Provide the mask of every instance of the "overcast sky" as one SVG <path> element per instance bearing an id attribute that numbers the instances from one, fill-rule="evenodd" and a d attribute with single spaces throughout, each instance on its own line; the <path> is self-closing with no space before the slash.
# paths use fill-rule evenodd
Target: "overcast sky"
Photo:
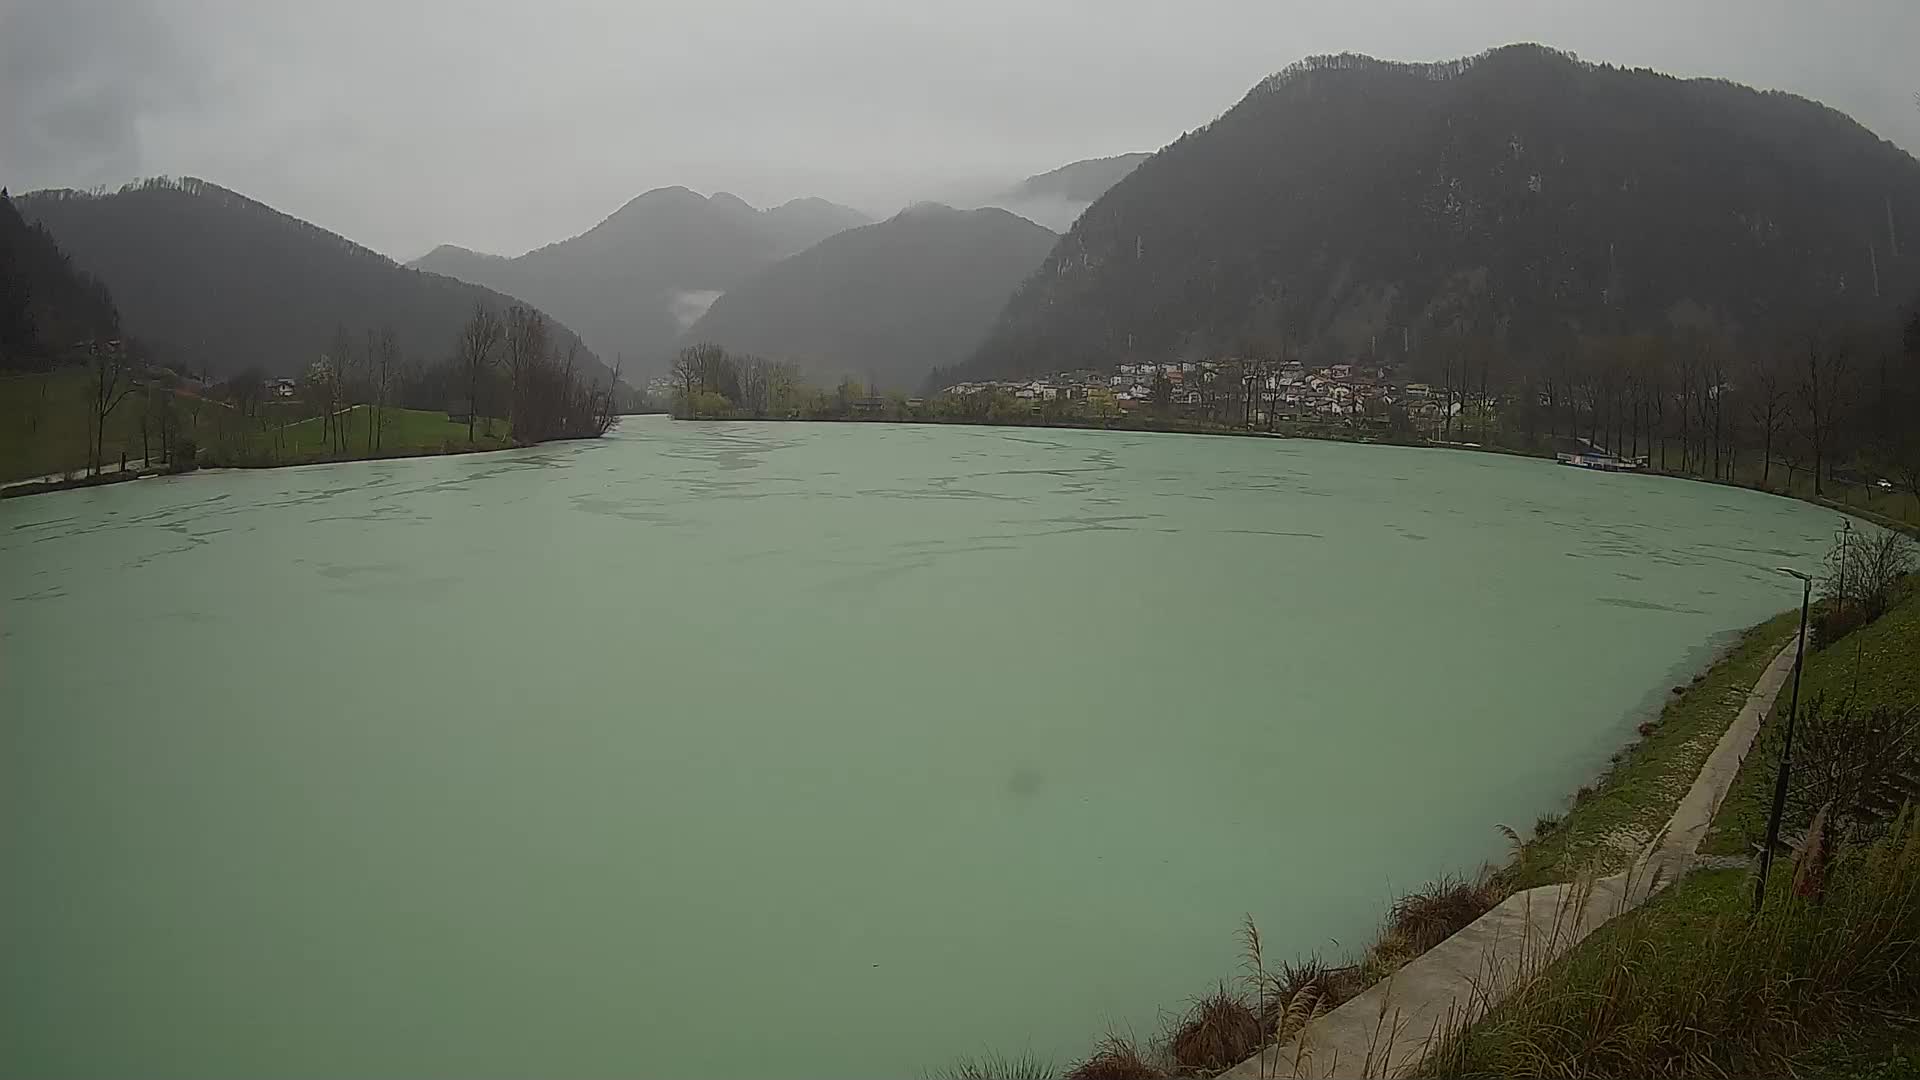
<path id="1" fill-rule="evenodd" d="M 1231 106 L 1257 79 L 1305 55 L 1352 50 L 1390 59 L 1440 60 L 1515 41 L 1539 41 L 1595 59 L 1794 91 L 1836 106 L 1911 152 L 1920 152 L 1920 0 L 1583 0 L 1390 0 L 1296 3 L 1279 0 L 876 0 L 689 0 L 683 3 L 600 0 L 0 0 L 0 183 L 13 188 L 114 186 L 143 174 L 198 175 L 405 260 L 443 241 L 511 254 L 582 231 L 640 191 L 671 184 L 735 192 L 760 206 L 811 193 L 883 213 L 911 200 L 1010 180 L 1081 158 L 1159 147 Z"/>

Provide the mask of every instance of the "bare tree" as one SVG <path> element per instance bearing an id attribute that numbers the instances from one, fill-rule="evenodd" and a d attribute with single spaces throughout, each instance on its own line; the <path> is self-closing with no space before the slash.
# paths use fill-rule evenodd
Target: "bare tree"
<path id="1" fill-rule="evenodd" d="M 377 359 L 373 365 L 372 394 L 372 408 L 375 415 L 372 449 L 376 451 L 381 447 L 386 419 L 386 407 L 391 397 L 394 382 L 399 373 L 399 357 L 395 335 L 391 326 L 382 330 L 379 338 Z"/>
<path id="2" fill-rule="evenodd" d="M 694 410 L 695 396 L 698 387 L 701 346 L 689 346 L 680 350 L 673 360 L 670 370 L 670 376 L 678 384 L 682 401 L 682 411 L 691 416 Z"/>
<path id="3" fill-rule="evenodd" d="M 522 401 L 528 377 L 534 366 L 545 361 L 549 350 L 549 330 L 544 316 L 538 311 L 515 303 L 507 309 L 505 320 L 505 363 L 509 378 L 509 428 L 518 437 L 525 410 Z"/>
<path id="4" fill-rule="evenodd" d="M 1795 388 L 1801 432 L 1811 456 L 1810 464 L 1816 496 L 1824 495 L 1823 480 L 1832 458 L 1839 424 L 1845 408 L 1850 381 L 1850 358 L 1844 345 L 1808 336 L 1805 364 Z"/>
<path id="5" fill-rule="evenodd" d="M 321 358 L 322 377 L 316 381 L 323 396 L 323 434 L 327 437 L 334 452 L 341 454 L 346 452 L 345 418 L 340 415 L 347 394 L 346 381 L 353 363 L 354 347 L 350 336 L 344 325 L 337 325 L 329 351 Z"/>
<path id="6" fill-rule="evenodd" d="M 456 359 L 460 371 L 464 377 L 468 392 L 469 442 L 474 439 L 474 420 L 479 408 L 479 398 L 482 382 L 495 364 L 494 352 L 501 339 L 503 331 L 501 320 L 482 304 L 476 304 L 474 312 L 461 331 L 457 342 Z"/>
<path id="7" fill-rule="evenodd" d="M 121 341 L 115 340 L 104 342 L 88 342 L 90 374 L 89 414 L 93 446 L 90 469 L 95 476 L 100 472 L 104 450 L 104 429 L 109 415 L 134 388 L 131 382 L 128 358 Z"/>
<path id="8" fill-rule="evenodd" d="M 1789 391 L 1787 378 L 1776 355 L 1760 354 L 1753 361 L 1748 376 L 1748 385 L 1745 395 L 1749 415 L 1760 437 L 1762 457 L 1761 488 L 1768 488 L 1772 461 L 1777 439 L 1787 423 L 1789 408 Z"/>

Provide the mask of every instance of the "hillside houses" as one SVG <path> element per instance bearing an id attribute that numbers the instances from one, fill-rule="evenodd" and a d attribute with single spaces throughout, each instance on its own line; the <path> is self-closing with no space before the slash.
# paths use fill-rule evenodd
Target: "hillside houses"
<path id="1" fill-rule="evenodd" d="M 1004 393 L 1038 407 L 1047 403 L 1100 402 L 1128 412 L 1155 407 L 1157 388 L 1164 387 L 1166 407 L 1182 413 L 1217 412 L 1228 402 L 1236 418 L 1258 424 L 1273 420 L 1341 419 L 1368 415 L 1385 416 L 1388 406 L 1403 405 L 1411 415 L 1440 414 L 1431 389 L 1421 384 L 1396 386 L 1381 371 L 1353 363 L 1339 363 L 1311 369 L 1297 359 L 1278 364 L 1248 364 L 1227 360 L 1172 363 L 1127 362 L 1109 371 L 1080 370 L 1059 372 L 1033 379 L 972 381 L 947 386 L 943 393 L 962 396 L 986 392 Z"/>

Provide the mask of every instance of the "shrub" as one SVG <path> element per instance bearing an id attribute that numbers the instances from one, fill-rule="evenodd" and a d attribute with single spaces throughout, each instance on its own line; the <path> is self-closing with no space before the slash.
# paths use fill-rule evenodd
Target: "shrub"
<path id="1" fill-rule="evenodd" d="M 1536 838 L 1547 836 L 1557 830 L 1561 825 L 1563 820 L 1561 815 L 1550 813 L 1539 815 L 1534 824 L 1533 833 Z"/>
<path id="2" fill-rule="evenodd" d="M 1832 803 L 1834 819 L 1843 827 L 1868 824 L 1891 816 L 1912 793 L 1910 777 L 1920 776 L 1920 707 L 1898 711 L 1885 705 L 1858 710 L 1850 698 L 1831 703 L 1823 692 L 1804 701 L 1797 721 L 1785 822 L 1795 830 L 1809 824 L 1820 807 Z M 1770 724 L 1765 745 L 1770 776 L 1777 767 L 1784 739 L 1783 724 Z"/>
<path id="3" fill-rule="evenodd" d="M 1810 616 L 1809 645 L 1815 650 L 1825 649 L 1870 622 L 1864 604 L 1836 601 L 1822 603 Z"/>
<path id="4" fill-rule="evenodd" d="M 198 449 L 196 441 L 190 438 L 183 437 L 176 440 L 166 471 L 174 474 L 190 472 L 198 467 Z"/>
<path id="5" fill-rule="evenodd" d="M 1639 736 L 1643 738 L 1650 737 L 1658 728 L 1658 724 L 1653 721 L 1648 721 L 1638 724 L 1637 731 Z"/>
<path id="6" fill-rule="evenodd" d="M 1861 609 L 1861 624 L 1873 621 L 1888 609 L 1896 597 L 1906 576 L 1913 571 L 1916 559 L 1913 543 L 1901 533 L 1889 529 L 1870 528 L 1854 530 L 1849 521 L 1825 557 L 1819 584 L 1819 597 L 1841 608 L 1854 603 Z"/>

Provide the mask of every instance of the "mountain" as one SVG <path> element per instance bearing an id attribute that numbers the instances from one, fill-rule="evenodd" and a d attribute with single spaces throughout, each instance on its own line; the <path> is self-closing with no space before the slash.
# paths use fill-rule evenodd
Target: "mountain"
<path id="1" fill-rule="evenodd" d="M 438 248 L 410 265 L 524 297 L 575 328 L 602 355 L 623 354 L 631 366 L 663 368 L 677 338 L 718 296 L 761 268 L 869 219 L 855 210 L 819 199 L 798 199 L 763 211 L 724 191 L 707 197 L 682 187 L 668 187 L 641 194 L 585 233 L 511 259 L 449 246 Z"/>
<path id="2" fill-rule="evenodd" d="M 0 368 L 42 368 L 83 341 L 116 339 L 119 335 L 119 316 L 107 287 L 89 274 L 76 270 L 45 227 L 27 222 L 4 190 L 0 190 Z"/>
<path id="3" fill-rule="evenodd" d="M 982 201 L 981 205 L 1001 207 L 1058 231 L 1067 230 L 1083 211 L 1151 155 L 1140 152 L 1110 157 L 1077 161 L 1048 172 L 1028 177 L 1017 184 Z"/>
<path id="4" fill-rule="evenodd" d="M 890 390 L 918 387 L 933 366 L 953 364 L 968 355 L 979 343 L 1016 285 L 1042 260 L 1057 238 L 1053 232 L 1004 210 L 993 208 L 965 211 L 924 203 L 883 222 L 845 231 L 762 270 L 722 295 L 685 336 L 687 341 L 712 342 L 733 351 L 800 361 L 817 382 L 852 375 Z"/>
<path id="5" fill-rule="evenodd" d="M 189 178 L 137 182 L 108 195 L 56 190 L 31 193 L 16 200 L 23 216 L 44 225 L 80 266 L 103 279 L 120 307 L 124 329 L 162 360 L 227 374 L 255 364 L 271 375 L 297 375 L 328 346 L 338 325 L 355 335 L 391 326 L 403 356 L 434 362 L 449 355 L 476 302 L 497 310 L 515 302 L 512 297 L 447 277 L 404 268 L 378 253 L 214 184 Z M 578 339 L 564 327 L 555 327 L 555 342 L 561 348 Z M 607 377 L 596 358 L 584 357 L 589 376 Z"/>
<path id="6" fill-rule="evenodd" d="M 1432 65 L 1395 64 L 1351 55 L 1310 59 L 1263 81 L 1224 115 L 1154 155 L 1098 199 L 1013 297 L 984 346 L 952 377 L 978 377 L 1255 349 L 1392 358 L 1452 327 L 1503 334 L 1511 351 L 1537 359 L 1581 335 L 1656 332 L 1682 322 L 1757 341 L 1819 319 L 1885 317 L 1920 283 L 1920 162 L 1836 111 L 1798 97 L 1725 83 L 1595 65 L 1537 46 L 1508 46 L 1471 59 Z"/>

